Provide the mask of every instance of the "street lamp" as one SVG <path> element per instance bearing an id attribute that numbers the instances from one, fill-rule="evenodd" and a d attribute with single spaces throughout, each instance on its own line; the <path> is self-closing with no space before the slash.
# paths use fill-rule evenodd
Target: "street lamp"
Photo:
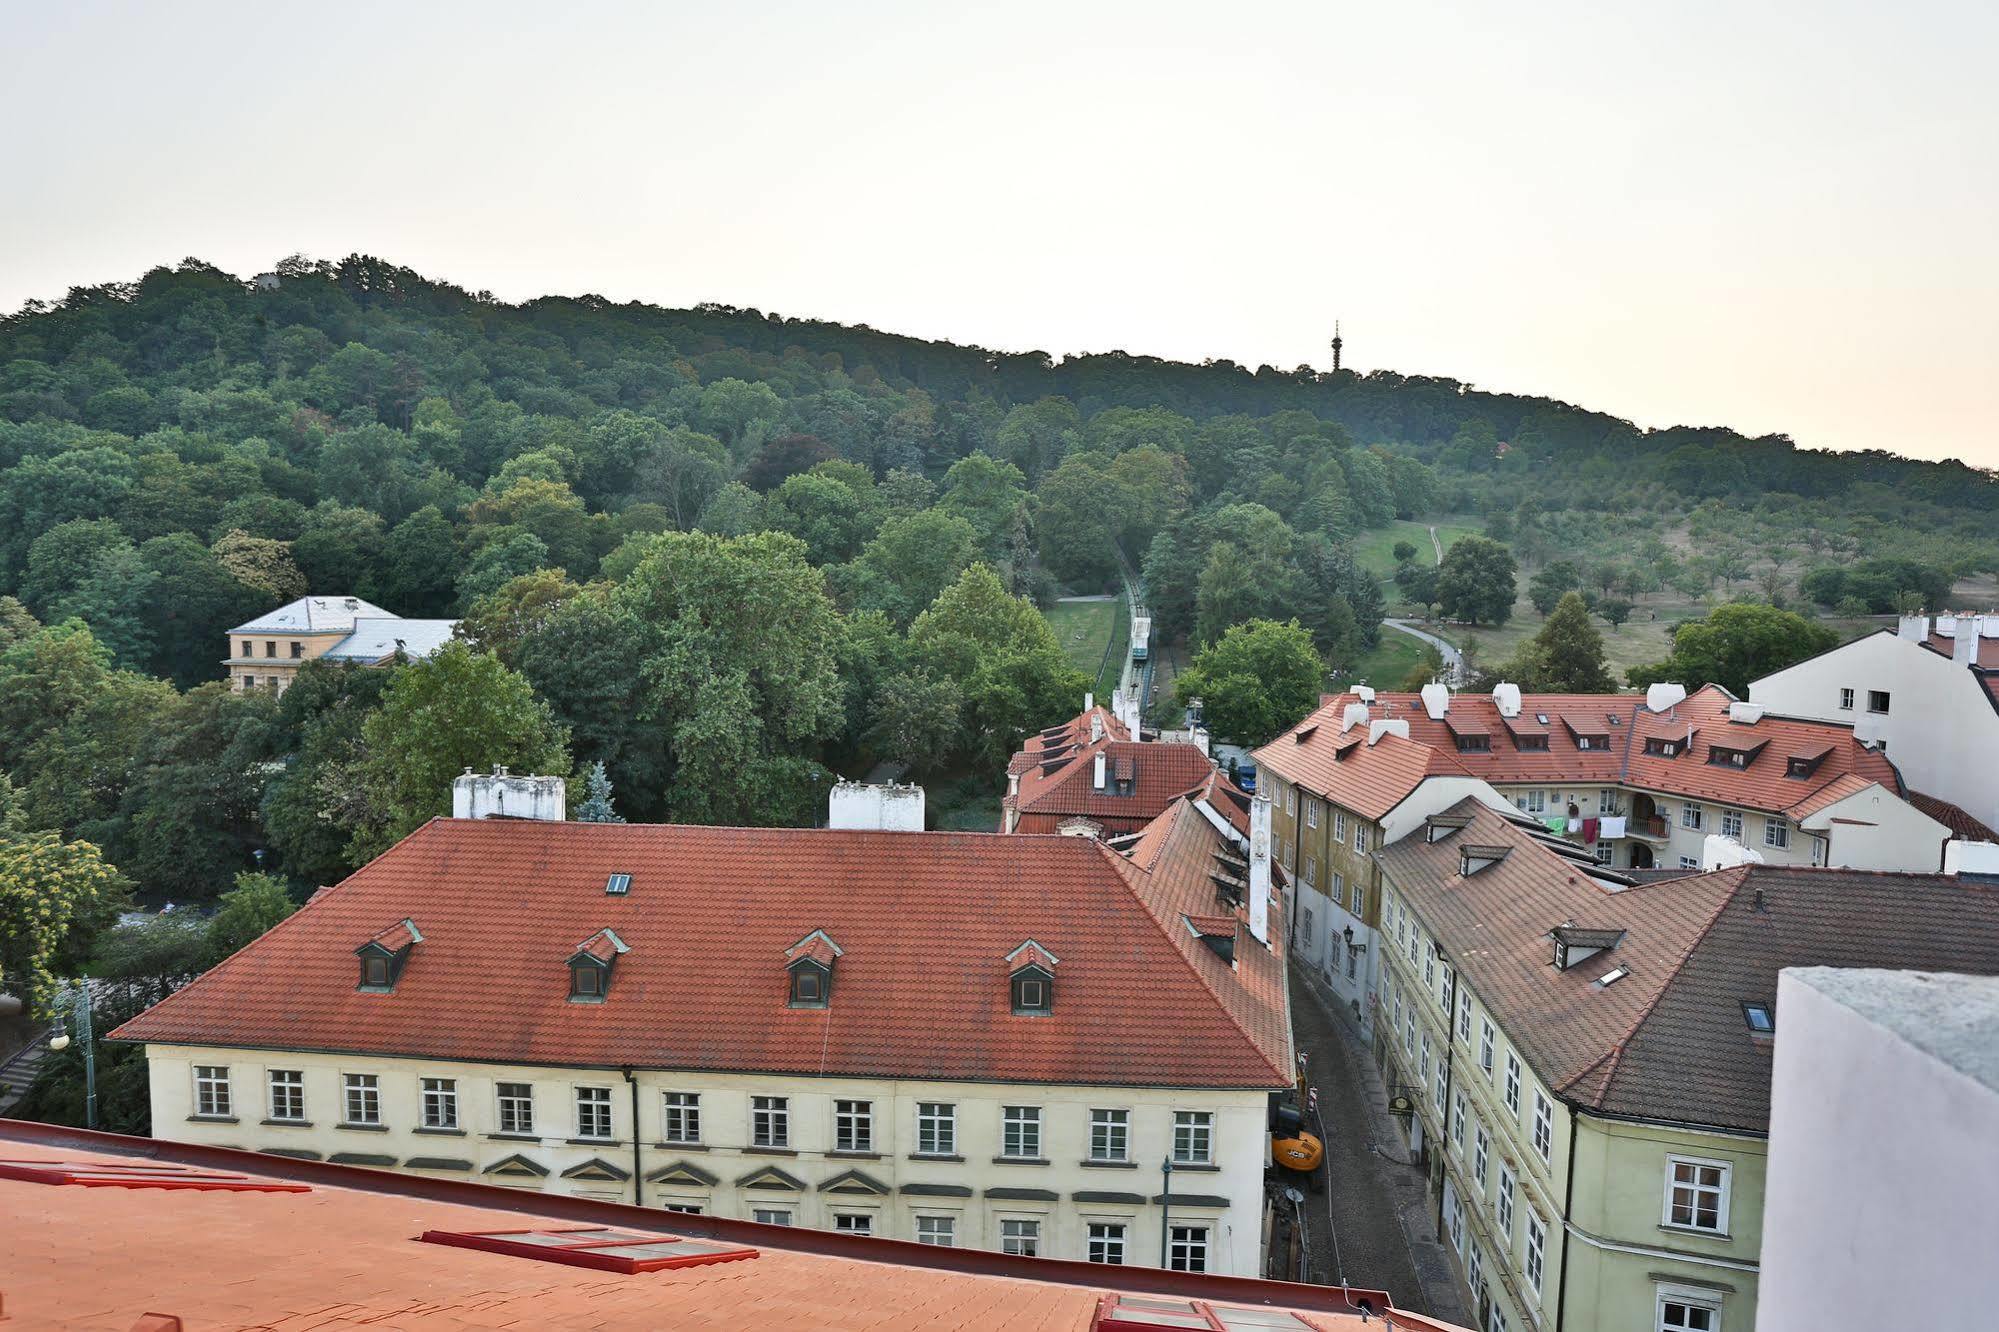
<path id="1" fill-rule="evenodd" d="M 94 1051 L 90 997 L 87 982 L 73 982 L 74 990 L 65 992 L 65 997 L 69 1002 L 78 1038 L 82 1041 L 86 1084 L 86 1127 L 94 1130 L 97 1126 Z M 50 1039 L 48 1048 L 58 1052 L 67 1048 L 72 1040 L 66 1029 Z"/>
<path id="2" fill-rule="evenodd" d="M 1162 1171 L 1163 1185 L 1161 1198 L 1162 1214 L 1161 1269 L 1170 1268 L 1169 1246 L 1170 1238 L 1170 1205 L 1172 1162 L 1171 1155 L 1162 1159 Z"/>

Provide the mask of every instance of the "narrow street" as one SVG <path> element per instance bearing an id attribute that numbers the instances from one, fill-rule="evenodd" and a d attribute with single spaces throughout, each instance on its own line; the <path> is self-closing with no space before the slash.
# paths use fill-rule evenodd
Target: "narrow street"
<path id="1" fill-rule="evenodd" d="M 1398 1307 L 1469 1326 L 1470 1320 L 1444 1248 L 1436 1243 L 1423 1171 L 1403 1162 L 1404 1149 L 1385 1108 L 1379 1077 L 1349 1020 L 1331 1013 L 1318 991 L 1294 972 L 1291 982 L 1293 1022 L 1299 1049 L 1308 1055 L 1307 1078 L 1317 1090 L 1326 1132 L 1326 1191 L 1307 1195 L 1307 1232 L 1313 1282 L 1385 1289 Z"/>

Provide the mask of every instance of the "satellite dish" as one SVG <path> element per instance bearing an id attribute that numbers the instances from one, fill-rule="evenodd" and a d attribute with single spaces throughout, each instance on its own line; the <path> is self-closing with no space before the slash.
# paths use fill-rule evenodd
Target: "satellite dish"
<path id="1" fill-rule="evenodd" d="M 1305 1195 L 1295 1187 L 1287 1186 L 1283 1191 L 1283 1195 L 1286 1200 L 1294 1205 L 1302 1203 Z"/>

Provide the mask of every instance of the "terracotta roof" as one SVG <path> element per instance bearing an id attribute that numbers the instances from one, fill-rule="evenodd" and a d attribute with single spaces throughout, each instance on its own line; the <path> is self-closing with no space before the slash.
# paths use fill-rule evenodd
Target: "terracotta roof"
<path id="1" fill-rule="evenodd" d="M 1790 965 L 1914 968 L 1988 974 L 1999 972 L 1999 886 L 1954 877 L 1753 865 L 1650 882 L 1614 893 L 1490 810 L 1466 800 L 1456 810 L 1475 815 L 1471 830 L 1433 843 L 1409 837 L 1379 853 L 1384 870 L 1530 1063 L 1557 1092 L 1587 1109 L 1760 1133 L 1768 1130 L 1770 1047 L 1753 1039 L 1743 1016 L 1743 1002 L 1774 1004 L 1778 971 Z M 1551 931 L 1570 921 L 1578 931 L 1623 930 L 1619 944 L 1563 972 L 1553 966 Z M 1514 854 L 1467 879 L 1459 875 L 1455 843 L 1472 832 L 1482 841 L 1512 841 Z M 1606 987 L 1595 983 L 1616 966 L 1630 972 Z"/>
<path id="2" fill-rule="evenodd" d="M 1057 765 L 1032 767 L 1019 775 L 1018 788 L 1010 803 L 1019 815 L 1016 832 L 1050 832 L 1064 819 L 1083 815 L 1100 823 L 1111 834 L 1134 831 L 1159 814 L 1177 797 L 1205 783 L 1216 768 L 1211 758 L 1197 746 L 1183 743 L 1144 742 L 1112 738 L 1108 735 L 1096 744 L 1084 743 L 1064 753 Z M 1106 759 L 1106 790 L 1095 789 L 1095 758 L 1100 752 Z M 1119 784 L 1129 785 L 1129 794 L 1118 794 Z"/>
<path id="3" fill-rule="evenodd" d="M 1186 940 L 1178 915 L 1219 901 L 1205 874 L 1222 835 L 1199 816 L 1175 818 L 1146 870 L 1090 839 L 979 834 L 436 819 L 229 959 L 114 1033 L 119 1039 L 258 1048 L 339 1050 L 530 1064 L 693 1068 L 1062 1083 L 1236 1087 L 1287 1085 L 1292 1074 L 1281 961 L 1260 949 L 1237 971 Z M 1063 987 L 1052 1017 L 1016 1019 L 993 963 L 1029 936 L 1063 959 Z M 424 936 L 389 994 L 357 992 L 354 949 L 383 925 L 421 910 Z M 817 929 L 841 947 L 839 993 L 828 1009 L 788 1008 L 785 951 Z M 570 1004 L 565 963 L 581 941 L 608 927 L 628 946 L 602 1004 Z M 611 872 L 633 876 L 628 896 L 604 893 Z"/>
<path id="4" fill-rule="evenodd" d="M 1840 776 L 1802 798 L 1785 812 L 1794 819 L 1802 820 L 1875 784 L 1871 779 L 1849 773 Z"/>
<path id="5" fill-rule="evenodd" d="M 1366 722 L 1342 733 L 1340 726 L 1346 704 L 1358 700 L 1347 696 L 1321 708 L 1253 754 L 1259 767 L 1369 819 L 1378 820 L 1398 805 L 1428 777 L 1438 775 L 1468 775 L 1468 767 L 1455 752 L 1455 743 L 1446 734 L 1442 744 L 1426 744 L 1386 731 L 1370 743 Z M 1387 714 L 1371 714 L 1379 721 Z"/>
<path id="6" fill-rule="evenodd" d="M 1999 834 L 1959 806 L 1930 795 L 1912 790 L 1907 795 L 1908 801 L 1923 813 L 1943 824 L 1949 829 L 1953 837 L 1973 841 L 1999 842 Z"/>
<path id="7" fill-rule="evenodd" d="M 1999 667 L 1999 637 L 1981 636 L 1978 644 L 1976 665 L 1987 668 Z M 1954 658 L 1955 646 L 1955 636 L 1939 634 L 1932 631 L 1923 645 L 1947 658 Z"/>
<path id="8" fill-rule="evenodd" d="M 1370 720 L 1407 720 L 1412 738 L 1448 754 L 1465 771 L 1494 783 L 1544 782 L 1574 786 L 1618 784 L 1767 812 L 1786 813 L 1843 776 L 1856 775 L 1901 795 L 1902 780 L 1885 753 L 1854 741 L 1851 726 L 1765 714 L 1755 723 L 1731 721 L 1729 693 L 1710 684 L 1662 714 L 1650 713 L 1641 694 L 1524 694 L 1521 711 L 1523 718 L 1549 717 L 1547 750 L 1518 749 L 1490 694 L 1453 694 L 1443 719 L 1430 719 L 1417 693 L 1379 693 L 1370 709 Z M 1479 726 L 1492 734 L 1489 752 L 1459 751 L 1453 727 Z M 1646 740 L 1688 741 L 1692 742 L 1674 757 L 1646 753 Z M 1809 777 L 1787 776 L 1790 758 L 1824 754 Z M 1707 761 L 1714 750 L 1755 752 L 1746 767 Z M 1337 718 L 1358 696 L 1340 695 L 1313 716 Z M 1283 737 L 1257 753 L 1260 761 L 1286 743 Z M 1608 737 L 1608 743 L 1581 747 L 1584 737 Z"/>
<path id="9" fill-rule="evenodd" d="M 6 1156 L 99 1164 L 189 1162 L 309 1185 L 293 1192 L 202 1192 L 160 1188 L 108 1190 L 0 1180 L 7 1315 L 22 1327 L 134 1329 L 151 1312 L 190 1328 L 299 1332 L 350 1329 L 723 1329 L 790 1327 L 849 1332 L 889 1328 L 1093 1332 L 1107 1296 L 1200 1300 L 1257 1311 L 1261 1328 L 1285 1310 L 1315 1332 L 1364 1332 L 1391 1306 L 1385 1293 L 1312 1286 L 1005 1255 L 754 1223 L 163 1142 L 0 1121 Z M 754 1249 L 730 1261 L 629 1274 L 421 1241 L 424 1234 L 590 1228 Z M 1444 1324 L 1396 1313 L 1396 1326 L 1450 1331 Z M 1377 1311 L 1369 1325 L 1355 1311 L 1361 1298 Z"/>

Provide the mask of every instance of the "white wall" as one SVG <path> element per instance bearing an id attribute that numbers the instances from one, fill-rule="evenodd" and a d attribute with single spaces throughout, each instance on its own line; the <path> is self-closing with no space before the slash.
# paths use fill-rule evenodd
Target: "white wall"
<path id="1" fill-rule="evenodd" d="M 1970 670 L 1931 650 L 1890 634 L 1876 634 L 1750 683 L 1750 699 L 1780 714 L 1847 723 L 1878 724 L 1887 741 L 1887 752 L 1911 788 L 1956 804 L 1989 825 L 1999 826 L 1999 783 L 1991 777 L 1999 762 L 1999 716 Z M 1867 691 L 1884 690 L 1890 693 L 1890 711 L 1884 716 L 1867 712 Z M 1855 689 L 1855 708 L 1849 711 L 1839 708 L 1840 689 Z"/>
<path id="2" fill-rule="evenodd" d="M 1920 872 L 1930 872 L 1941 868 L 1943 843 L 1950 838 L 1950 830 L 1877 783 L 1829 806 L 1805 820 L 1803 826 L 1827 839 L 1827 866 L 1838 868 Z"/>
<path id="3" fill-rule="evenodd" d="M 1783 971 L 1779 981 L 1768 1185 L 1757 1332 L 1819 1332 L 1831 1328 L 1990 1328 L 1999 1305 L 1999 1211 L 1999 979 L 1811 968 Z"/>

